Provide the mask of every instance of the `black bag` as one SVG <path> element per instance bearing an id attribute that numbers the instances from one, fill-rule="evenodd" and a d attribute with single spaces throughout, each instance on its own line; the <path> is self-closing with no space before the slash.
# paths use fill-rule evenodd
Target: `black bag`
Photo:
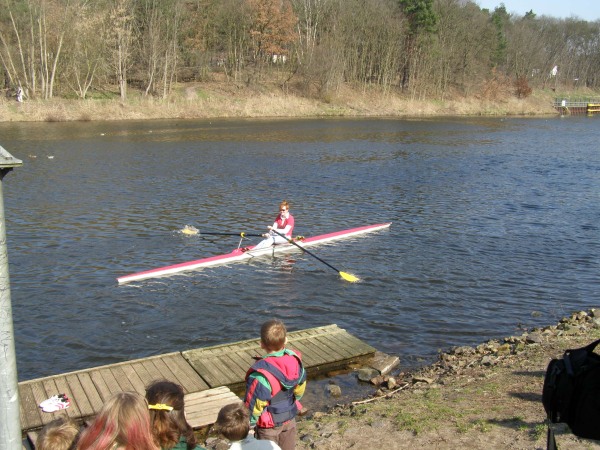
<path id="1" fill-rule="evenodd" d="M 598 340 L 585 347 L 565 351 L 562 359 L 553 359 L 549 364 L 545 376 L 542 395 L 542 402 L 549 419 L 552 423 L 563 422 L 568 424 L 573 434 L 583 438 L 600 439 L 600 356 L 593 352 L 600 340 Z"/>

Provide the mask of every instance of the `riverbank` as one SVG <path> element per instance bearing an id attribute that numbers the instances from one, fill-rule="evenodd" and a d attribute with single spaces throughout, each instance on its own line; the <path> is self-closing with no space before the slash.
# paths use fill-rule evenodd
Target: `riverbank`
<path id="1" fill-rule="evenodd" d="M 174 119 L 300 117 L 332 117 L 336 116 L 365 117 L 501 116 L 557 115 L 556 111 L 552 105 L 557 94 L 551 90 L 535 90 L 529 97 L 522 99 L 516 98 L 509 88 L 472 96 L 432 100 L 407 98 L 396 93 L 384 92 L 378 89 L 356 91 L 349 87 L 344 88 L 327 98 L 319 100 L 291 93 L 285 93 L 276 85 L 264 85 L 257 87 L 213 82 L 209 83 L 188 83 L 180 85 L 167 100 L 142 96 L 134 91 L 130 91 L 128 100 L 123 102 L 116 98 L 80 100 L 53 99 L 49 100 L 26 100 L 20 104 L 11 98 L 1 100 L 0 121 L 21 122 L 33 121 L 41 122 L 123 120 Z M 579 90 L 576 95 L 595 95 Z M 566 97 L 573 93 L 560 93 Z"/>
<path id="2" fill-rule="evenodd" d="M 391 389 L 381 386 L 373 396 L 347 404 L 339 405 L 326 412 L 313 412 L 298 420 L 299 438 L 296 449 L 340 450 L 349 448 L 404 449 L 422 448 L 451 449 L 463 448 L 474 449 L 546 449 L 546 416 L 540 399 L 546 367 L 552 358 L 561 357 L 565 349 L 581 347 L 600 337 L 600 310 L 574 313 L 556 325 L 534 330 L 498 341 L 490 341 L 474 348 L 461 347 L 440 355 L 437 362 L 414 373 L 401 373 L 396 376 Z M 596 442 L 575 437 L 560 423 L 559 445 L 563 448 L 576 449 L 600 448 Z M 207 447 L 218 448 L 219 441 L 208 440 Z"/>
<path id="3" fill-rule="evenodd" d="M 299 449 L 391 448 L 400 449 L 424 448 L 453 449 L 457 448 L 482 449 L 496 448 L 511 449 L 541 449 L 546 447 L 546 416 L 540 399 L 546 367 L 552 358 L 561 357 L 565 349 L 581 347 L 600 337 L 600 310 L 575 313 L 556 325 L 530 331 L 520 336 L 509 337 L 501 341 L 490 341 L 474 348 L 464 347 L 440 355 L 438 362 L 414 374 L 401 374 L 396 381 L 398 388 L 391 391 L 380 390 L 375 397 L 336 407 L 331 412 L 315 414 L 311 420 L 301 421 L 299 428 L 300 442 Z M 568 433 L 560 437 L 561 448 L 600 448 L 594 441 L 583 440 Z"/>

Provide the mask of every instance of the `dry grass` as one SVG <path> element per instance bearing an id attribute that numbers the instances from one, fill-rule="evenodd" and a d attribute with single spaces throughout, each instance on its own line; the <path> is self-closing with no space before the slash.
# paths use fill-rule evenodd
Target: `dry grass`
<path id="1" fill-rule="evenodd" d="M 533 95 L 525 99 L 518 99 L 512 95 L 492 96 L 479 95 L 467 98 L 463 97 L 445 100 L 417 100 L 404 97 L 396 93 L 383 92 L 378 88 L 355 90 L 347 86 L 322 101 L 293 94 L 285 94 L 275 85 L 250 88 L 230 83 L 192 83 L 178 86 L 168 99 L 145 97 L 131 90 L 127 101 L 121 103 L 120 99 L 68 100 L 63 99 L 41 100 L 27 100 L 20 104 L 11 99 L 0 99 L 0 121 L 76 121 L 131 120 L 181 118 L 187 119 L 225 117 L 308 117 L 331 116 L 385 116 L 408 117 L 439 116 L 493 116 L 557 114 L 552 105 L 554 93 L 550 91 L 534 91 Z"/>

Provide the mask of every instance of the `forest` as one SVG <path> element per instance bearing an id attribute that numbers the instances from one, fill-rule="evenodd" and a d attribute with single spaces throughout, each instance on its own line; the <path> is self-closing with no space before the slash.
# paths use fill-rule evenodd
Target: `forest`
<path id="1" fill-rule="evenodd" d="M 590 22 L 577 18 L 560 19 L 538 15 L 532 10 L 523 16 L 512 15 L 501 2 L 494 10 L 483 9 L 471 0 L 5 0 L 0 11 L 0 81 L 8 96 L 20 87 L 26 99 L 128 98 L 132 93 L 164 99 L 170 96 L 175 86 L 187 83 L 219 82 L 247 86 L 274 81 L 284 94 L 291 90 L 306 97 L 324 99 L 345 83 L 358 90 L 376 87 L 382 91 L 400 93 L 411 99 L 437 98 L 477 95 L 499 83 L 513 85 L 516 97 L 527 97 L 533 88 L 584 87 L 595 89 L 600 87 L 600 21 Z"/>

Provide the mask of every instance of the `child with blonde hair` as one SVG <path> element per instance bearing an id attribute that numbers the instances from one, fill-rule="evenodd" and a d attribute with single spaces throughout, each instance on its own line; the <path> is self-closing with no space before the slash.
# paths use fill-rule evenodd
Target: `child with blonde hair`
<path id="1" fill-rule="evenodd" d="M 108 399 L 92 423 L 82 432 L 76 450 L 160 450 L 155 443 L 150 424 L 150 419 L 147 402 L 143 396 L 134 392 L 123 392 L 114 395 Z"/>
<path id="2" fill-rule="evenodd" d="M 45 425 L 38 435 L 35 445 L 36 450 L 74 450 L 80 430 L 75 422 L 66 417 L 60 417 Z"/>

